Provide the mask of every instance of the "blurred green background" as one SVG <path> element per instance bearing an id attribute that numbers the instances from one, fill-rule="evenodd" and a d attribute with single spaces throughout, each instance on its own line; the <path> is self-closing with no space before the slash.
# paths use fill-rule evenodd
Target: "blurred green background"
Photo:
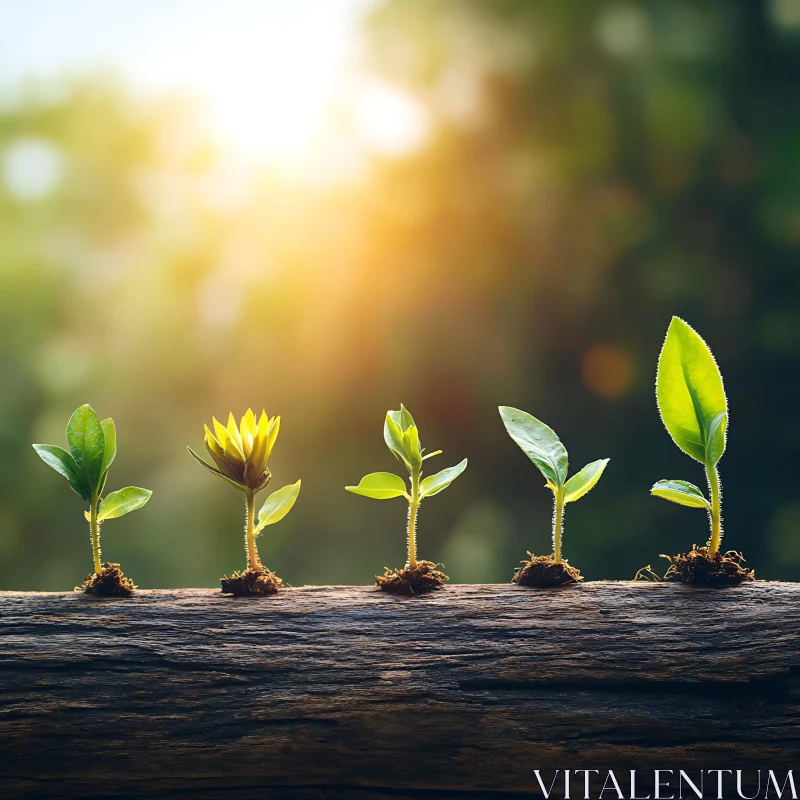
<path id="1" fill-rule="evenodd" d="M 527 551 L 550 552 L 551 497 L 539 474 L 504 432 L 495 407 L 514 404 L 547 421 L 565 441 L 574 469 L 603 456 L 612 460 L 599 486 L 566 513 L 565 554 L 589 579 L 633 577 L 637 568 L 707 539 L 705 516 L 648 496 L 655 479 L 680 478 L 703 484 L 702 468 L 678 451 L 659 422 L 654 395 L 655 363 L 671 314 L 684 316 L 710 342 L 725 379 L 731 414 L 729 446 L 721 467 L 727 547 L 743 550 L 760 578 L 800 579 L 798 369 L 800 358 L 800 5 L 792 0 L 598 2 L 594 0 L 390 0 L 383 2 L 150 3 L 0 2 L 0 510 L 0 588 L 69 590 L 90 570 L 91 555 L 82 502 L 31 450 L 31 442 L 63 443 L 67 418 L 84 401 L 117 422 L 119 452 L 107 488 L 139 484 L 156 492 L 147 508 L 103 527 L 103 552 L 143 587 L 213 586 L 221 574 L 244 566 L 241 498 L 195 465 L 184 446 L 201 449 L 204 421 L 263 407 L 284 420 L 271 464 L 275 487 L 303 478 L 303 491 L 292 514 L 259 538 L 263 560 L 290 583 L 369 583 L 377 570 L 404 562 L 405 503 L 368 501 L 342 491 L 367 472 L 396 469 L 381 435 L 384 412 L 405 402 L 417 419 L 426 448 L 444 448 L 438 469 L 469 457 L 467 473 L 420 512 L 420 556 L 443 562 L 454 582 L 503 582 Z"/>

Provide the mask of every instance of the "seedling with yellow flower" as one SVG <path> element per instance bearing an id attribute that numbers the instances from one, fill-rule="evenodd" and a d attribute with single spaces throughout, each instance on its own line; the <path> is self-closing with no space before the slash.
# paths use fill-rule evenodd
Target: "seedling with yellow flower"
<path id="1" fill-rule="evenodd" d="M 209 471 L 244 494 L 246 515 L 245 532 L 246 570 L 221 579 L 222 591 L 236 595 L 275 594 L 283 581 L 262 565 L 257 549 L 256 537 L 267 526 L 277 523 L 287 515 L 295 503 L 301 487 L 301 481 L 286 486 L 269 495 L 256 516 L 255 511 L 255 496 L 266 487 L 271 478 L 268 463 L 280 429 L 280 416 L 270 418 L 263 410 L 258 421 L 252 410 L 248 409 L 237 426 L 234 416 L 230 413 L 225 427 L 213 417 L 213 433 L 206 424 L 204 443 L 215 465 L 206 462 L 189 447 L 190 454 Z"/>
<path id="2" fill-rule="evenodd" d="M 407 563 L 403 569 L 385 570 L 384 576 L 376 576 L 378 585 L 384 590 L 398 594 L 412 595 L 428 592 L 441 587 L 447 578 L 433 562 L 417 559 L 417 518 L 422 501 L 439 493 L 448 487 L 467 467 L 467 459 L 462 460 L 459 464 L 422 479 L 422 466 L 424 461 L 441 453 L 441 449 L 423 456 L 418 429 L 409 411 L 402 404 L 400 410 L 387 412 L 384 427 L 384 441 L 400 463 L 404 464 L 409 473 L 410 488 L 401 477 L 392 473 L 379 472 L 366 475 L 357 486 L 344 487 L 349 492 L 374 499 L 390 499 L 403 496 L 409 503 L 407 538 Z"/>
<path id="3" fill-rule="evenodd" d="M 118 563 L 101 564 L 100 527 L 103 521 L 120 517 L 145 505 L 152 494 L 150 490 L 134 487 L 127 487 L 102 497 L 110 467 L 115 458 L 117 449 L 115 424 L 110 417 L 102 421 L 88 403 L 77 409 L 68 422 L 66 435 L 69 451 L 57 446 L 40 444 L 32 445 L 37 453 L 46 464 L 67 479 L 73 491 L 89 504 L 89 510 L 84 512 L 89 523 L 94 567 L 94 572 L 88 575 L 82 587 L 86 593 L 101 596 L 130 596 L 136 587 L 121 571 Z"/>

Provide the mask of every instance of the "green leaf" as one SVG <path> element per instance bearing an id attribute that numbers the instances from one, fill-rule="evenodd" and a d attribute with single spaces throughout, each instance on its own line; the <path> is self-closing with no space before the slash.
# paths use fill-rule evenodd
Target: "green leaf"
<path id="1" fill-rule="evenodd" d="M 690 507 L 702 508 L 710 511 L 710 504 L 700 489 L 692 484 L 684 481 L 676 480 L 660 480 L 651 489 L 652 494 L 678 504 Z"/>
<path id="2" fill-rule="evenodd" d="M 377 472 L 366 475 L 362 478 L 358 486 L 346 486 L 346 490 L 352 493 L 374 499 L 391 499 L 396 497 L 403 496 L 410 500 L 405 482 L 401 477 L 391 473 L 383 472 Z"/>
<path id="3" fill-rule="evenodd" d="M 296 502 L 301 486 L 301 481 L 299 480 L 294 484 L 285 486 L 268 496 L 258 515 L 259 522 L 255 529 L 257 534 L 263 527 L 277 523 L 287 515 Z"/>
<path id="4" fill-rule="evenodd" d="M 412 426 L 416 425 L 415 424 L 413 417 L 403 404 L 401 404 L 401 408 L 399 414 L 399 423 L 403 431 L 405 431 Z"/>
<path id="5" fill-rule="evenodd" d="M 101 423 L 97 415 L 90 406 L 86 404 L 77 409 L 72 415 L 67 426 L 67 439 L 71 453 L 80 470 L 89 489 L 95 496 L 99 489 L 102 473 L 102 467 L 105 451 L 105 437 Z"/>
<path id="6" fill-rule="evenodd" d="M 120 517 L 140 508 L 146 504 L 152 495 L 152 491 L 136 487 L 127 487 L 109 494 L 101 501 L 98 512 L 98 520 L 101 521 Z"/>
<path id="7" fill-rule="evenodd" d="M 528 457 L 539 469 L 547 480 L 558 487 L 563 486 L 567 476 L 568 464 L 567 451 L 553 430 L 548 426 L 524 411 L 509 407 L 501 406 L 499 410 L 506 429 L 511 437 Z"/>
<path id="8" fill-rule="evenodd" d="M 388 411 L 386 417 L 384 427 L 384 438 L 387 445 L 397 458 L 404 463 L 410 468 L 410 463 L 404 451 L 403 444 L 403 431 L 400 424 L 400 416 L 401 412 L 395 411 Z"/>
<path id="9" fill-rule="evenodd" d="M 104 453 L 101 468 L 103 474 L 108 470 L 115 457 L 117 448 L 116 439 L 116 432 L 114 422 L 110 417 L 101 422 L 101 426 L 104 434 Z"/>
<path id="10" fill-rule="evenodd" d="M 678 447 L 690 456 L 703 464 L 715 465 L 725 450 L 727 422 L 727 401 L 720 372 L 709 348 L 700 336 L 683 320 L 673 316 L 659 359 L 657 379 L 657 401 L 663 423 Z"/>
<path id="11" fill-rule="evenodd" d="M 72 489 L 85 501 L 90 501 L 92 492 L 86 482 L 80 469 L 71 454 L 62 448 L 55 446 L 34 443 L 33 447 L 41 459 L 49 466 L 67 479 Z"/>
<path id="12" fill-rule="evenodd" d="M 212 473 L 224 481 L 238 490 L 245 493 L 247 492 L 247 487 L 229 478 L 214 467 L 210 465 L 206 462 L 187 445 L 187 449 L 194 459 Z"/>
<path id="13" fill-rule="evenodd" d="M 411 464 L 412 468 L 417 469 L 421 466 L 422 460 L 418 430 L 416 426 L 412 424 L 403 434 L 403 448 L 407 461 Z"/>
<path id="14" fill-rule="evenodd" d="M 465 457 L 459 464 L 443 470 L 433 475 L 427 477 L 420 483 L 420 493 L 422 497 L 430 497 L 435 495 L 447 488 L 459 475 L 463 473 L 467 466 L 468 461 Z"/>
<path id="15" fill-rule="evenodd" d="M 601 459 L 590 463 L 569 479 L 564 486 L 564 500 L 566 503 L 573 502 L 579 499 L 589 492 L 596 484 L 599 480 L 610 459 Z"/>

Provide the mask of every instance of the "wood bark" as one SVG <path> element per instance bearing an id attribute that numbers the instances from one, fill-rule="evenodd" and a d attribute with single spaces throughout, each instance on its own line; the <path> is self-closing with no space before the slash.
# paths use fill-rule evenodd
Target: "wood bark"
<path id="1" fill-rule="evenodd" d="M 80 594 L 0 593 L 0 796 L 9 797 L 360 798 L 501 798 L 539 796 L 532 769 L 639 769 L 800 768 L 800 585 L 762 582 L 714 591 L 670 584 L 597 582 L 550 591 L 498 585 L 451 586 L 428 597 L 398 598 L 368 587 L 307 587 L 284 590 L 274 598 L 232 599 L 212 590 L 140 591 L 128 600 L 103 600 Z"/>

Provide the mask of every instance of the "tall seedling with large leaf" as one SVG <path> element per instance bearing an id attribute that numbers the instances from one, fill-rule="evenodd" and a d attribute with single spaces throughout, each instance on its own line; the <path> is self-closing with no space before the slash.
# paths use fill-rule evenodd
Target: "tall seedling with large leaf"
<path id="1" fill-rule="evenodd" d="M 418 429 L 409 411 L 402 404 L 400 410 L 387 412 L 384 427 L 384 440 L 399 462 L 405 466 L 409 474 L 409 484 L 400 476 L 386 472 L 371 473 L 362 478 L 358 486 L 346 486 L 346 490 L 355 494 L 380 500 L 404 497 L 409 505 L 407 535 L 408 566 L 413 569 L 417 567 L 417 549 L 416 530 L 418 513 L 422 501 L 439 493 L 448 487 L 467 467 L 467 458 L 456 465 L 424 478 L 422 467 L 424 461 L 441 453 L 439 450 L 423 455 L 425 449 L 421 447 Z"/>
<path id="2" fill-rule="evenodd" d="M 550 427 L 529 414 L 516 408 L 501 406 L 499 412 L 507 431 L 511 437 L 545 477 L 546 485 L 554 494 L 554 509 L 552 534 L 553 544 L 553 557 L 557 564 L 561 562 L 563 523 L 565 505 L 581 498 L 593 488 L 599 480 L 610 459 L 602 459 L 589 463 L 568 480 L 568 454 L 560 439 Z"/>
<path id="3" fill-rule="evenodd" d="M 728 408 L 721 375 L 710 349 L 701 337 L 682 319 L 673 316 L 659 359 L 657 377 L 657 402 L 663 423 L 676 445 L 688 455 L 704 466 L 709 487 L 710 501 L 696 485 L 680 480 L 660 480 L 652 487 L 651 494 L 685 506 L 704 509 L 709 513 L 711 531 L 707 554 L 713 557 L 719 552 L 722 535 L 721 502 L 721 487 L 717 465 L 725 451 L 728 422 Z"/>
<path id="4" fill-rule="evenodd" d="M 69 421 L 66 434 L 69 452 L 58 446 L 34 444 L 33 447 L 44 462 L 67 479 L 73 491 L 89 504 L 89 509 L 84 513 L 89 522 L 95 574 L 102 573 L 100 537 L 100 527 L 102 522 L 122 516 L 145 505 L 152 494 L 150 490 L 134 487 L 127 487 L 102 497 L 110 466 L 116 455 L 116 432 L 113 420 L 109 417 L 101 422 L 94 410 L 88 405 L 83 405 L 74 412 Z"/>

